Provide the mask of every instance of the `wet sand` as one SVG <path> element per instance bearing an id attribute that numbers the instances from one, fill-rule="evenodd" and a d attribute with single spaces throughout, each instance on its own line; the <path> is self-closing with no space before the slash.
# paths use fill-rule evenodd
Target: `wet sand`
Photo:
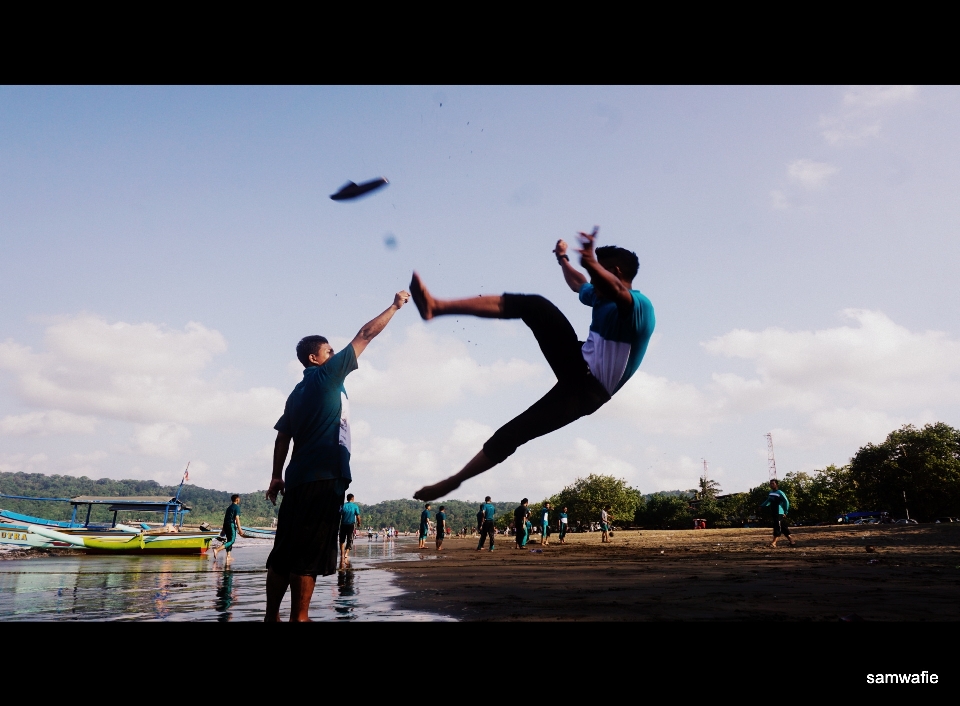
<path id="1" fill-rule="evenodd" d="M 434 612 L 469 621 L 709 621 L 713 620 L 874 621 L 960 621 L 960 525 L 867 526 L 798 527 L 792 530 L 798 548 L 789 548 L 783 540 L 770 549 L 771 529 L 616 532 L 612 544 L 600 544 L 600 533 L 568 534 L 568 544 L 560 547 L 554 535 L 542 554 L 529 551 L 541 547 L 532 543 L 524 550 L 514 549 L 513 537 L 499 536 L 495 552 L 476 552 L 477 539 L 447 539 L 437 560 L 386 564 L 406 592 L 395 601 L 403 609 Z M 428 558 L 438 557 L 435 549 L 421 550 L 406 549 Z"/>

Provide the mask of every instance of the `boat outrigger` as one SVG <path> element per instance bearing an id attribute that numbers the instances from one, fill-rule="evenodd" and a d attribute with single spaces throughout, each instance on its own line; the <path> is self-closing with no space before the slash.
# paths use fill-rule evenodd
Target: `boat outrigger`
<path id="1" fill-rule="evenodd" d="M 190 508 L 179 498 L 179 488 L 176 496 L 116 497 L 81 496 L 73 498 L 40 498 L 0 494 L 0 498 L 69 502 L 73 507 L 71 521 L 57 521 L 0 510 L 0 544 L 12 545 L 26 548 L 79 548 L 89 553 L 204 554 L 220 532 L 183 530 L 183 521 Z M 136 527 L 117 523 L 119 512 L 163 512 L 163 526 L 155 528 L 143 523 Z M 111 524 L 90 524 L 93 506 L 104 506 L 114 514 Z M 78 510 L 86 506 L 84 522 L 77 522 Z"/>

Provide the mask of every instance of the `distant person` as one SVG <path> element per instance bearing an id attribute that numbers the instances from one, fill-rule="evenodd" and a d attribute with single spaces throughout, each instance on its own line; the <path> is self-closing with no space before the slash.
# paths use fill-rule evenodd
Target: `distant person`
<path id="1" fill-rule="evenodd" d="M 541 546 L 544 546 L 548 544 L 549 521 L 550 515 L 550 502 L 545 502 L 541 511 L 541 530 L 542 534 L 540 542 Z"/>
<path id="2" fill-rule="evenodd" d="M 339 532 L 340 552 L 340 569 L 344 570 L 347 564 L 349 552 L 353 547 L 353 542 L 357 523 L 362 522 L 359 505 L 355 503 L 353 494 L 349 494 L 345 497 L 347 501 L 344 505 L 341 512 L 341 523 Z"/>
<path id="3" fill-rule="evenodd" d="M 494 523 L 494 519 L 496 510 L 494 505 L 492 504 L 490 496 L 486 496 L 484 504 L 481 506 L 479 514 L 482 519 L 482 524 L 480 530 L 480 537 L 477 551 L 481 551 L 483 547 L 486 537 L 489 536 L 489 550 L 493 552 L 495 542 L 496 530 Z"/>
<path id="4" fill-rule="evenodd" d="M 775 478 L 769 481 L 771 490 L 765 502 L 761 504 L 761 507 L 770 507 L 773 515 L 773 540 L 770 546 L 776 548 L 778 539 L 782 535 L 786 536 L 790 547 L 796 546 L 795 542 L 791 539 L 787 519 L 787 515 L 790 505 L 786 495 L 782 491 L 778 489 L 778 482 Z"/>
<path id="5" fill-rule="evenodd" d="M 423 549 L 426 545 L 426 540 L 429 532 L 430 516 L 429 512 L 431 507 L 431 503 L 426 503 L 420 517 L 419 532 L 418 530 L 419 543 L 418 548 Z"/>
<path id="6" fill-rule="evenodd" d="M 565 505 L 560 512 L 558 521 L 559 543 L 561 544 L 565 544 L 565 538 L 568 528 L 568 509 Z"/>
<path id="7" fill-rule="evenodd" d="M 436 515 L 436 550 L 439 551 L 442 549 L 442 544 L 446 534 L 446 526 L 445 521 L 446 517 L 445 512 L 445 506 L 441 505 Z"/>
<path id="8" fill-rule="evenodd" d="M 602 533 L 601 542 L 605 543 L 610 541 L 610 516 L 609 512 L 611 509 L 611 505 L 605 505 L 601 511 L 601 515 L 600 528 Z"/>
<path id="9" fill-rule="evenodd" d="M 285 495 L 279 510 L 274 546 L 268 558 L 266 621 L 279 621 L 280 604 L 289 586 L 291 593 L 290 621 L 309 621 L 309 608 L 318 575 L 331 575 L 337 571 L 340 517 L 346 491 L 352 479 L 350 468 L 351 442 L 349 420 L 349 406 L 344 385 L 346 376 L 357 368 L 357 359 L 410 297 L 406 291 L 396 292 L 392 305 L 361 328 L 350 344 L 337 354 L 323 336 L 307 336 L 297 344 L 297 356 L 304 369 L 303 377 L 288 397 L 283 414 L 275 426 L 277 433 L 274 451 L 272 478 L 265 496 L 275 505 L 279 494 Z M 325 285 L 312 281 L 307 295 L 291 299 L 290 306 L 297 307 L 315 300 Z M 291 459 L 284 474 L 283 466 L 292 440 L 294 444 Z"/>
<path id="10" fill-rule="evenodd" d="M 225 512 L 221 533 L 223 537 L 223 542 L 219 547 L 215 547 L 213 551 L 213 557 L 215 561 L 220 550 L 226 550 L 225 565 L 231 561 L 231 551 L 237 536 L 244 536 L 240 524 L 240 506 L 241 500 L 240 495 L 235 494 L 231 496 L 231 504 Z"/>
<path id="11" fill-rule="evenodd" d="M 514 519 L 516 548 L 522 548 L 526 543 L 526 520 L 529 513 L 528 506 L 528 498 L 523 498 L 520 505 L 514 510 Z"/>

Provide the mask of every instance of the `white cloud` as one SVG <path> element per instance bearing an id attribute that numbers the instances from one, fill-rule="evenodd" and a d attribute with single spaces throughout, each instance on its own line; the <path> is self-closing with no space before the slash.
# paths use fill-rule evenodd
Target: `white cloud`
<path id="1" fill-rule="evenodd" d="M 703 433 L 714 423 L 720 420 L 724 405 L 723 399 L 700 390 L 691 383 L 680 383 L 638 371 L 597 414 L 610 415 L 631 420 L 644 432 L 655 434 L 670 434 L 689 435 Z"/>
<path id="2" fill-rule="evenodd" d="M 77 415 L 57 410 L 35 412 L 13 416 L 7 416 L 0 420 L 0 435 L 13 436 L 42 436 L 68 434 L 91 434 L 95 432 L 97 421 L 94 417 Z"/>
<path id="3" fill-rule="evenodd" d="M 467 394 L 486 394 L 498 388 L 530 382 L 536 383 L 547 368 L 518 359 L 500 360 L 488 365 L 482 365 L 469 354 L 466 345 L 457 339 L 431 332 L 423 324 L 413 324 L 406 329 L 404 339 L 398 344 L 366 353 L 360 360 L 360 368 L 348 378 L 347 389 L 353 403 L 378 407 L 410 409 L 440 407 L 454 403 Z M 386 365 L 378 367 L 380 360 L 386 358 Z"/>
<path id="4" fill-rule="evenodd" d="M 855 143 L 871 138 L 879 138 L 884 112 L 894 106 L 911 101 L 918 95 L 916 86 L 854 86 L 845 91 L 839 110 L 833 114 L 821 116 L 820 125 L 824 138 L 833 145 Z"/>
<path id="5" fill-rule="evenodd" d="M 47 328 L 44 352 L 37 352 L 11 341 L 0 343 L 0 369 L 15 374 L 17 396 L 32 406 L 143 424 L 171 423 L 182 424 L 208 424 L 229 427 L 260 426 L 273 423 L 282 411 L 285 395 L 273 388 L 261 387 L 240 391 L 225 389 L 223 382 L 205 378 L 203 373 L 213 357 L 226 350 L 226 342 L 220 333 L 193 322 L 180 331 L 150 323 L 135 324 L 111 323 L 92 315 L 82 314 L 75 317 L 60 320 Z"/>
<path id="6" fill-rule="evenodd" d="M 164 458 L 175 458 L 179 456 L 182 444 L 191 437 L 190 431 L 182 425 L 171 423 L 160 423 L 149 425 L 137 425 L 134 430 L 133 439 L 135 449 L 140 453 L 151 456 L 156 456 Z"/>
<path id="7" fill-rule="evenodd" d="M 838 168 L 827 163 L 818 162 L 808 159 L 799 159 L 792 162 L 788 165 L 787 171 L 790 178 L 798 182 L 807 189 L 815 189 L 825 184 L 826 180 L 838 171 Z"/>

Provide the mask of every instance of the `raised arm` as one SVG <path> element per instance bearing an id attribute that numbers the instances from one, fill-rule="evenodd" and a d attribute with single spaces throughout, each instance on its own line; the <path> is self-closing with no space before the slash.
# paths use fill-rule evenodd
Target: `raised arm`
<path id="1" fill-rule="evenodd" d="M 613 301 L 623 307 L 633 307 L 633 298 L 630 288 L 614 273 L 604 268 L 597 260 L 594 251 L 594 247 L 598 229 L 595 227 L 592 233 L 588 234 L 583 232 L 579 233 L 582 248 L 578 251 L 581 256 L 581 265 L 591 274 L 591 281 L 598 293 L 605 298 Z"/>
<path id="2" fill-rule="evenodd" d="M 573 267 L 567 254 L 568 244 L 562 239 L 557 242 L 554 252 L 561 267 L 564 278 L 570 289 L 576 293 L 579 293 L 580 289 L 587 281 L 587 277 Z"/>
<path id="3" fill-rule="evenodd" d="M 410 296 L 408 292 L 402 290 L 396 293 L 393 304 L 375 318 L 364 325 L 351 342 L 356 356 L 359 357 L 371 340 L 377 336 L 386 326 L 398 310 L 409 300 Z"/>

